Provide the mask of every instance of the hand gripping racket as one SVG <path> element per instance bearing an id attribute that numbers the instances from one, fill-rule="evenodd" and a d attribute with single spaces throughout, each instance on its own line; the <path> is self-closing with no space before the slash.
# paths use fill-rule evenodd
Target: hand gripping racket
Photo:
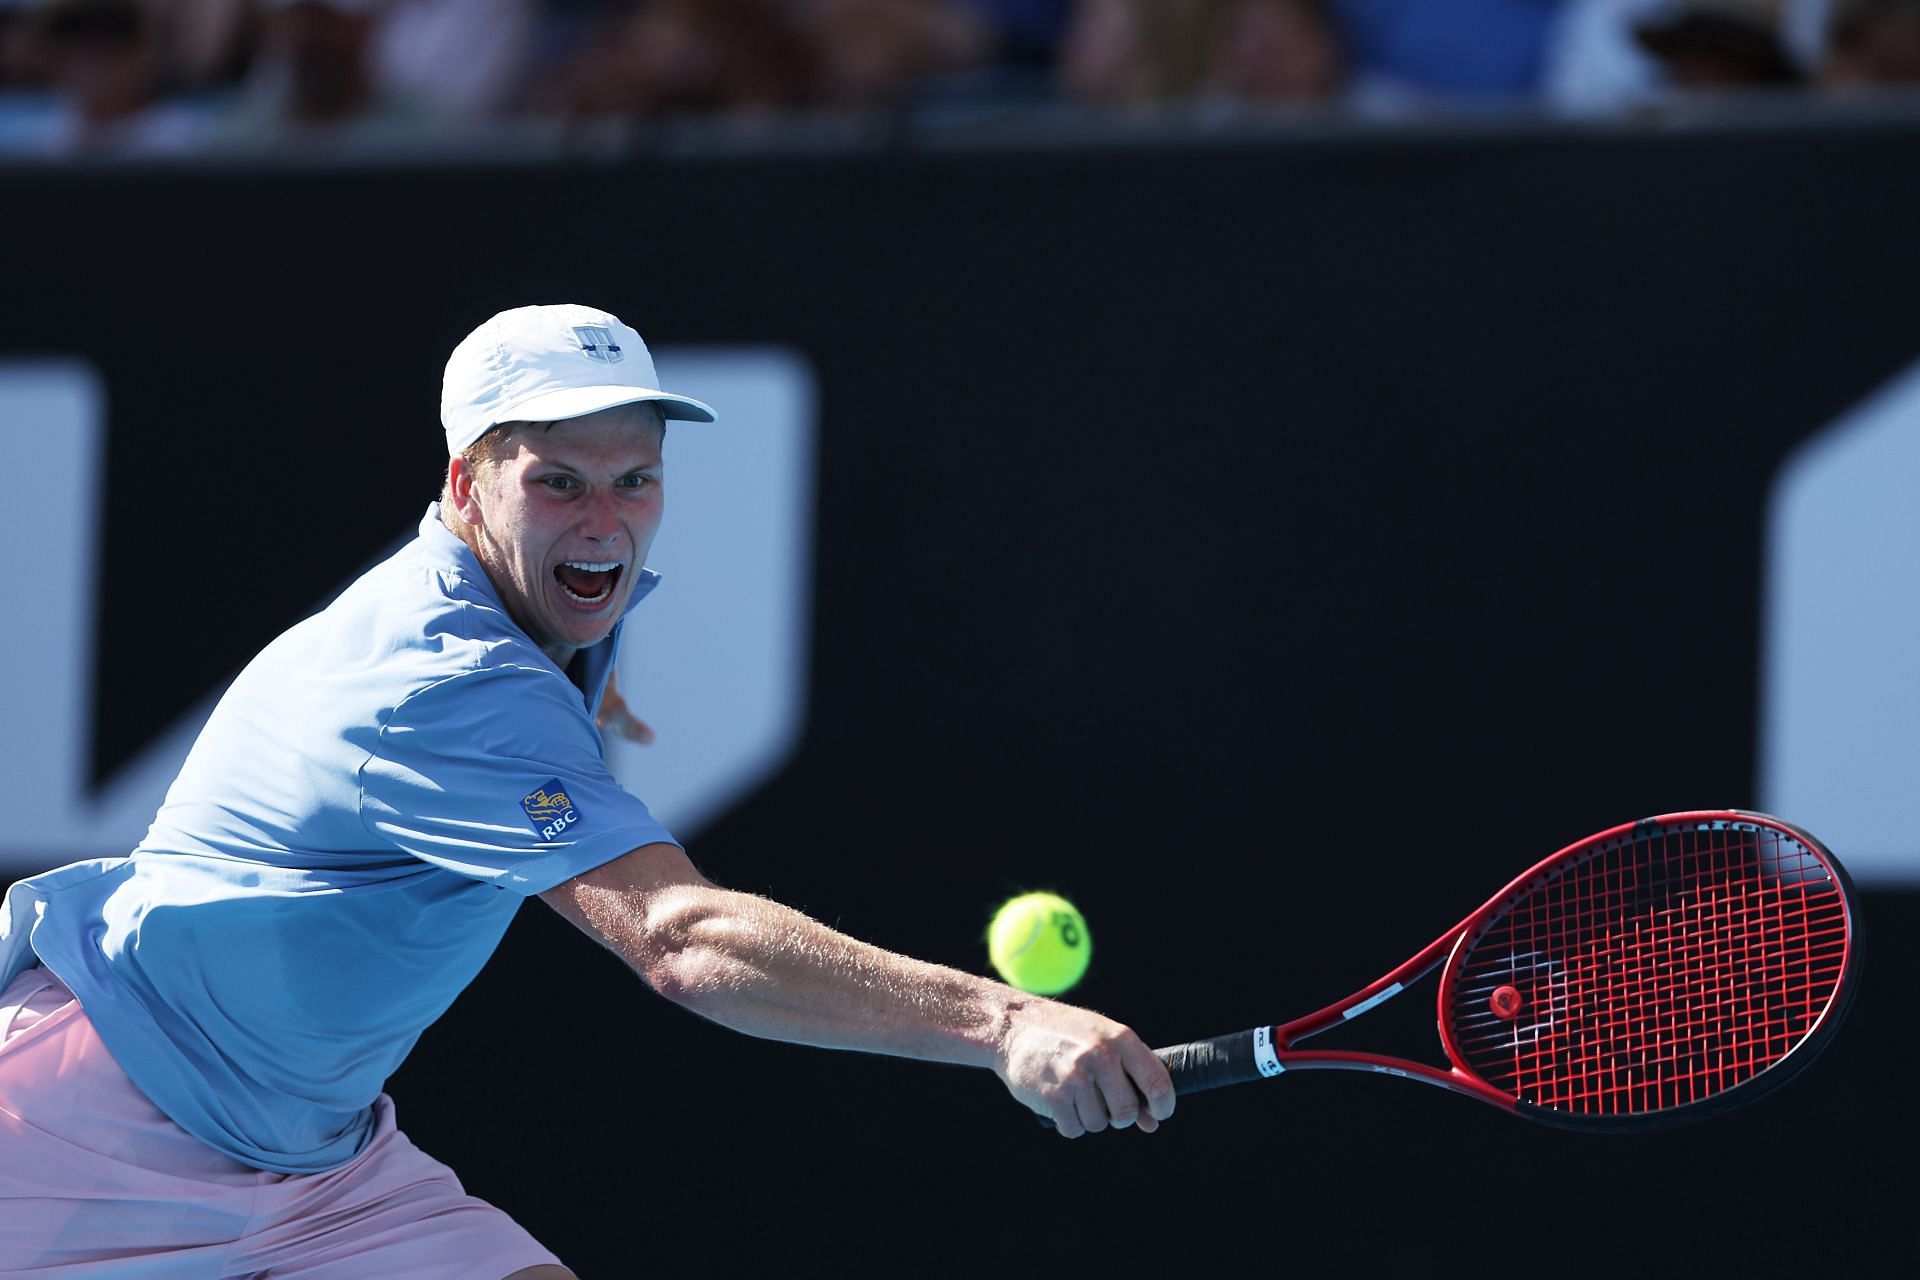
<path id="1" fill-rule="evenodd" d="M 1831 853 L 1809 834 L 1765 814 L 1721 809 L 1661 815 L 1599 832 L 1537 863 L 1459 924 L 1394 970 L 1345 999 L 1294 1021 L 1159 1050 L 1180 1095 L 1310 1069 L 1363 1069 L 1430 1083 L 1551 1125 L 1589 1131 L 1635 1131 L 1695 1120 L 1759 1097 L 1799 1073 L 1831 1038 L 1852 999 L 1859 972 L 1858 925 L 1847 875 Z M 1438 1027 L 1450 1066 L 1440 1067 L 1368 1053 L 1300 1050 L 1298 1043 L 1371 1010 L 1444 963 L 1438 987 Z"/>

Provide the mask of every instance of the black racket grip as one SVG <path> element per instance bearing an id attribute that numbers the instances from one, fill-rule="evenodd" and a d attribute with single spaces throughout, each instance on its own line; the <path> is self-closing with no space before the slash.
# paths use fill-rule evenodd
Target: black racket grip
<path id="1" fill-rule="evenodd" d="M 1178 1096 L 1264 1078 L 1257 1064 L 1256 1044 L 1271 1029 L 1264 1027 L 1153 1051 L 1168 1069 Z M 1039 1117 L 1042 1127 L 1052 1130 L 1055 1126 L 1049 1118 Z"/>
<path id="2" fill-rule="evenodd" d="M 1260 1079 L 1264 1077 L 1257 1064 L 1256 1040 L 1270 1028 L 1257 1028 L 1241 1032 L 1156 1050 L 1156 1054 L 1169 1069 L 1177 1094 L 1182 1095 Z"/>

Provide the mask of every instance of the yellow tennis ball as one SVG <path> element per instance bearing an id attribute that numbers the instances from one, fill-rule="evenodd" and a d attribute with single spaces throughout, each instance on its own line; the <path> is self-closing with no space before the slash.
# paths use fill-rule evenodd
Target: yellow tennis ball
<path id="1" fill-rule="evenodd" d="M 1085 973 L 1091 956 L 1091 940 L 1084 918 L 1071 902 L 1053 893 L 1031 892 L 1009 899 L 994 915 L 988 931 L 989 957 L 1004 981 L 1022 990 L 1038 995 L 1057 995 L 1073 987 Z"/>

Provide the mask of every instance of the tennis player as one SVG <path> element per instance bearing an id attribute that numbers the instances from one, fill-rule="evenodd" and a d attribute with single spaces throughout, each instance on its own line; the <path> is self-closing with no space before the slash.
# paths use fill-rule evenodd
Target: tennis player
<path id="1" fill-rule="evenodd" d="M 572 305 L 519 308 L 490 318 L 456 348 L 444 372 L 442 415 L 449 456 L 443 491 L 410 544 L 256 656 L 220 701 L 144 840 L 130 855 L 76 863 L 16 883 L 0 908 L 0 1274 L 198 1279 L 268 1274 L 288 1280 L 561 1278 L 573 1274 L 501 1210 L 465 1194 L 453 1173 L 404 1137 L 383 1086 L 417 1039 L 479 971 L 523 899 L 537 894 L 669 999 L 753 1036 L 982 1066 L 1065 1136 L 1131 1125 L 1150 1132 L 1175 1106 L 1166 1070 L 1137 1036 L 1106 1017 L 862 944 L 771 900 L 719 888 L 696 871 L 682 847 L 608 772 L 596 723 L 626 618 L 657 582 L 643 563 L 662 517 L 665 420 L 712 421 L 707 404 L 662 390 L 641 337 L 609 313 Z"/>

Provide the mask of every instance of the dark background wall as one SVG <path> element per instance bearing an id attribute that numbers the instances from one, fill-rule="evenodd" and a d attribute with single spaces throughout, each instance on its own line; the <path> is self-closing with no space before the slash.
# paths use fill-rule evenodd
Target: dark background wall
<path id="1" fill-rule="evenodd" d="M 613 308 L 656 344 L 781 342 L 813 362 L 822 394 L 814 650 L 807 735 L 789 770 L 693 845 L 715 879 L 782 898 L 868 940 L 979 971 L 991 905 L 1021 887 L 1062 888 L 1088 912 L 1099 952 L 1079 997 L 1167 1043 L 1292 1015 L 1348 992 L 1433 937 L 1528 862 L 1596 828 L 1670 808 L 1752 805 L 1762 515 L 1768 480 L 1785 451 L 1920 353 L 1910 299 L 1920 262 L 1920 129 L 1834 127 L 1641 135 L 1565 132 L 656 159 L 619 166 L 0 171 L 0 356 L 79 351 L 103 369 L 112 401 L 96 757 L 103 775 L 389 538 L 436 486 L 438 372 L 457 338 L 499 307 L 577 298 Z M 1198 1262 L 1382 1270 L 1518 1260 L 1573 1275 L 1672 1270 L 1775 1275 L 1827 1263 L 1836 1232 L 1910 1256 L 1910 964 L 1898 950 L 1920 900 L 1871 892 L 1867 986 L 1844 1035 L 1808 1078 L 1753 1110 L 1658 1137 L 1605 1140 L 1553 1134 L 1402 1082 L 1326 1074 L 1189 1100 L 1166 1131 L 1065 1143 L 1039 1132 L 985 1075 L 746 1041 L 660 1003 L 537 904 L 392 1085 L 405 1127 L 594 1278 L 679 1266 L 1024 1271 Z M 1422 992 L 1402 998 L 1413 1047 L 1431 1043 Z"/>

